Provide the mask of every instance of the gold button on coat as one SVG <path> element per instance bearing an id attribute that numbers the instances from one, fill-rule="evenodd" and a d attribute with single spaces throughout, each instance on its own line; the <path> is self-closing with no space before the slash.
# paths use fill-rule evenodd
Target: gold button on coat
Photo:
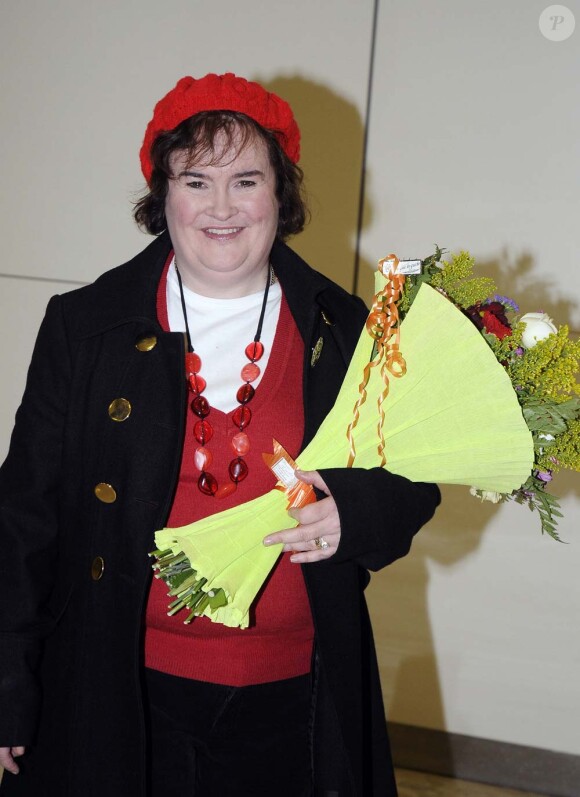
<path id="1" fill-rule="evenodd" d="M 91 567 L 91 576 L 94 581 L 97 581 L 101 579 L 104 573 L 105 564 L 104 559 L 100 556 L 96 556 L 93 561 Z"/>
<path id="2" fill-rule="evenodd" d="M 143 352 L 147 352 L 152 350 L 157 344 L 157 336 L 152 334 L 140 336 L 135 342 L 135 346 L 139 351 Z"/>
<path id="3" fill-rule="evenodd" d="M 115 502 L 117 497 L 116 491 L 110 484 L 104 483 L 100 483 L 95 486 L 94 491 L 95 495 L 101 502 L 109 504 Z"/>
<path id="4" fill-rule="evenodd" d="M 128 418 L 132 409 L 130 402 L 124 398 L 117 398 L 111 402 L 108 408 L 108 414 L 113 421 L 122 422 Z"/>

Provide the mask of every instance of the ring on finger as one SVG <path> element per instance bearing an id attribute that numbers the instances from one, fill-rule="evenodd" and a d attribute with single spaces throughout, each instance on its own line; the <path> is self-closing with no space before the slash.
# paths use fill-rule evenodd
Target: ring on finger
<path id="1" fill-rule="evenodd" d="M 325 537 L 318 537 L 314 539 L 314 543 L 317 549 L 321 550 L 325 550 L 329 547 L 329 543 L 323 538 Z"/>

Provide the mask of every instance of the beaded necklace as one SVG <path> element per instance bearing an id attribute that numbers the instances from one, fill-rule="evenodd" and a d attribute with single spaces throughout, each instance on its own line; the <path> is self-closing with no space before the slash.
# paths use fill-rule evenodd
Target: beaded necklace
<path id="1" fill-rule="evenodd" d="M 192 345 L 182 280 L 176 259 L 175 264 L 186 331 L 187 343 L 187 351 L 185 357 L 185 375 L 192 398 L 190 407 L 196 419 L 193 431 L 198 446 L 194 454 L 194 463 L 200 474 L 197 484 L 200 491 L 209 497 L 224 498 L 235 491 L 239 482 L 243 481 L 248 475 L 248 466 L 244 459 L 250 448 L 250 442 L 246 430 L 251 421 L 252 415 L 249 405 L 255 394 L 255 388 L 250 384 L 257 379 L 261 372 L 257 363 L 264 355 L 264 347 L 260 340 L 270 286 L 276 279 L 271 265 L 268 270 L 263 300 L 256 333 L 253 340 L 245 347 L 245 354 L 249 362 L 243 366 L 241 372 L 242 384 L 235 395 L 239 405 L 232 415 L 232 421 L 238 432 L 232 437 L 231 445 L 235 455 L 228 467 L 230 482 L 219 486 L 217 480 L 209 470 L 212 464 L 213 456 L 207 446 L 213 435 L 213 427 L 208 419 L 211 411 L 211 407 L 206 397 L 202 395 L 207 385 L 206 381 L 201 375 L 202 362 Z"/>

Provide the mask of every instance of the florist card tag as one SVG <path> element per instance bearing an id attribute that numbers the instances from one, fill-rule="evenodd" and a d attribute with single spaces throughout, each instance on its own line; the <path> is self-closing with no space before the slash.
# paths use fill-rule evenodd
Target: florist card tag
<path id="1" fill-rule="evenodd" d="M 276 488 L 286 494 L 289 500 L 288 507 L 300 507 L 315 501 L 316 497 L 312 486 L 302 482 L 295 476 L 296 463 L 278 441 L 274 439 L 273 444 L 274 454 L 263 453 L 262 456 L 265 463 L 272 471 L 278 480 Z"/>
<path id="2" fill-rule="evenodd" d="M 298 480 L 295 475 L 294 470 L 286 460 L 282 458 L 276 462 L 271 467 L 271 469 L 277 477 L 280 482 L 284 485 L 285 489 L 289 489 L 295 486 Z"/>
<path id="3" fill-rule="evenodd" d="M 396 273 L 402 275 L 416 275 L 421 274 L 422 262 L 420 259 L 409 259 L 407 260 L 400 260 L 396 269 Z"/>

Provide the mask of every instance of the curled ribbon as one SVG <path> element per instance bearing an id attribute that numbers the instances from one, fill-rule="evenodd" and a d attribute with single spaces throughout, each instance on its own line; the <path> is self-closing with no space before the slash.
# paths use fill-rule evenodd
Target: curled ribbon
<path id="1" fill-rule="evenodd" d="M 383 430 L 385 415 L 383 406 L 389 391 L 389 374 L 397 378 L 406 374 L 406 364 L 399 348 L 400 334 L 399 317 L 397 303 L 400 298 L 405 281 L 405 276 L 397 273 L 399 259 L 392 253 L 378 262 L 378 268 L 387 278 L 384 288 L 376 294 L 365 326 L 374 343 L 370 360 L 366 365 L 363 372 L 363 378 L 359 386 L 359 396 L 353 408 L 353 418 L 347 429 L 347 434 L 350 450 L 347 467 L 352 467 L 356 456 L 356 448 L 354 438 L 354 432 L 360 417 L 360 410 L 367 397 L 367 387 L 373 367 L 381 366 L 381 375 L 384 387 L 377 400 L 379 418 L 377 428 L 379 442 L 377 450 L 381 459 L 381 467 L 386 464 L 384 435 Z"/>

